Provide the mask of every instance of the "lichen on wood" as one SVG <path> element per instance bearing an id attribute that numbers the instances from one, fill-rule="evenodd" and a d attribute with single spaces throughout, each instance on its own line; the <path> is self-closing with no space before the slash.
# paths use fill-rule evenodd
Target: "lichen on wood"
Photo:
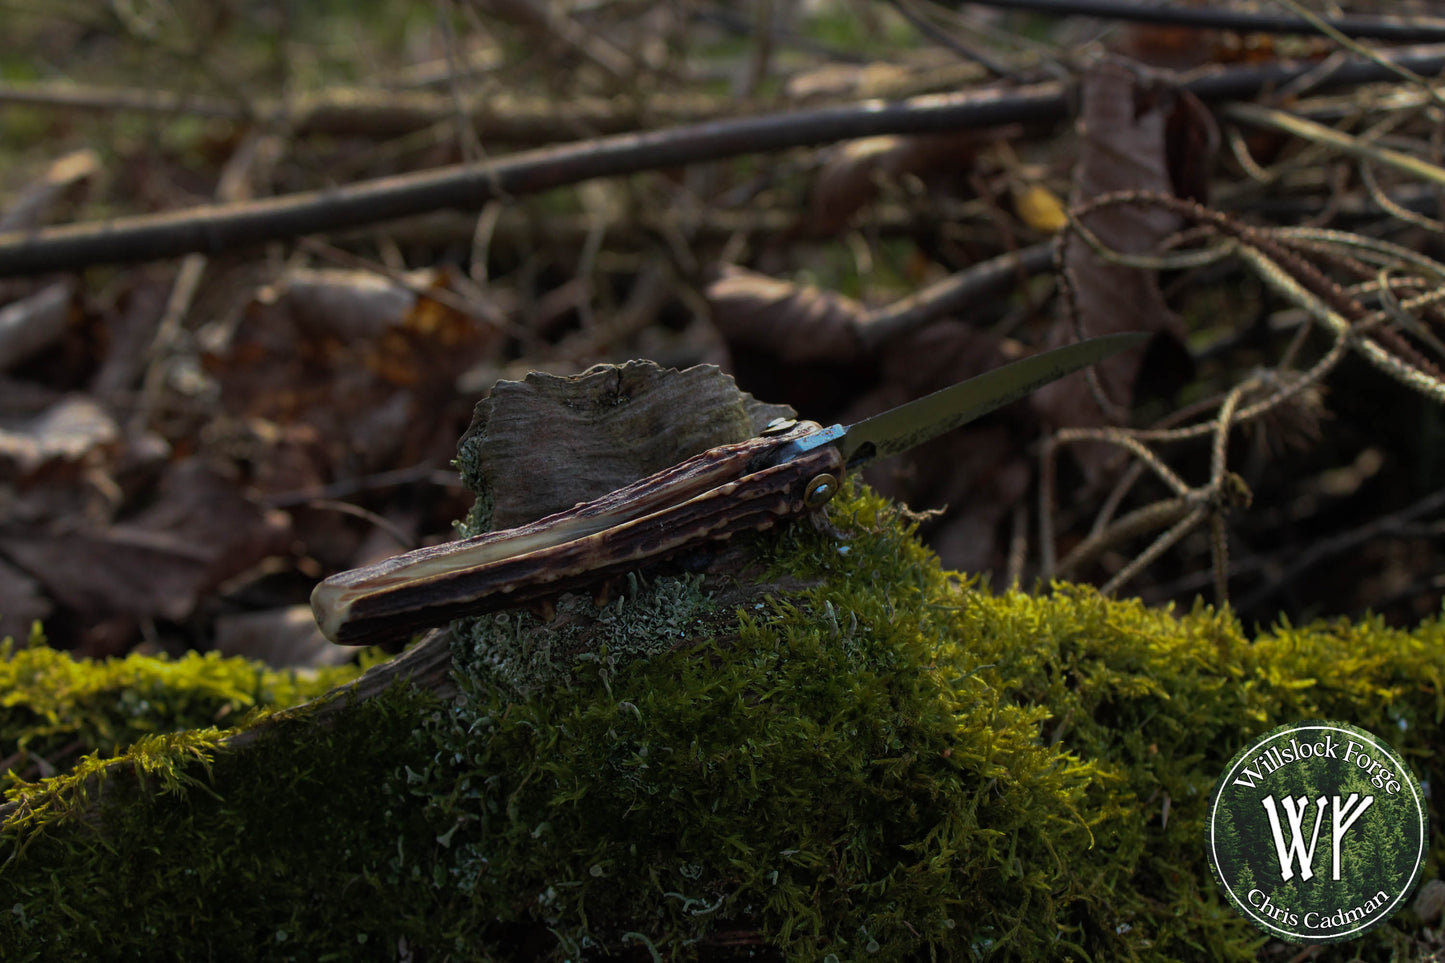
<path id="1" fill-rule="evenodd" d="M 771 418 L 795 415 L 790 407 L 762 403 L 737 388 L 732 378 L 713 365 L 699 365 L 679 371 L 640 360 L 618 365 L 598 365 L 570 378 L 534 372 L 521 381 L 500 381 L 476 407 L 472 423 L 459 445 L 457 462 L 464 482 L 490 514 L 473 513 L 467 533 L 515 527 L 592 500 L 712 447 L 742 441 L 755 435 Z"/>

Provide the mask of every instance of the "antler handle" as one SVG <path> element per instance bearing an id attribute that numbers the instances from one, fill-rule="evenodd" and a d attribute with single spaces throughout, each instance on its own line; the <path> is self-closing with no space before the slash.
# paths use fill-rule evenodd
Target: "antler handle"
<path id="1" fill-rule="evenodd" d="M 794 453 L 790 443 L 819 429 L 813 423 L 800 423 L 786 432 L 713 448 L 602 497 L 520 527 L 417 550 L 327 578 L 313 590 L 312 605 L 323 634 L 341 644 L 364 645 L 395 638 L 458 618 L 520 605 L 581 588 L 693 546 L 748 530 L 761 530 L 822 505 L 835 491 L 845 465 L 837 449 L 827 444 L 779 462 L 778 455 Z"/>

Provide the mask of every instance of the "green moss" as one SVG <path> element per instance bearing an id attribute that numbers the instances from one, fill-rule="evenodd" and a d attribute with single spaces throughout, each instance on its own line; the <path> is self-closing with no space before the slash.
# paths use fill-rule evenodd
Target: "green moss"
<path id="1" fill-rule="evenodd" d="M 536 698 L 513 701 L 483 673 L 467 676 L 467 704 L 432 733 L 439 750 L 422 783 L 442 791 L 432 805 L 456 819 L 449 873 L 483 917 L 534 919 L 556 934 L 559 954 L 574 955 L 591 946 L 618 953 L 639 935 L 655 946 L 674 948 L 703 941 L 716 931 L 755 928 L 790 959 L 902 959 L 927 945 L 1018 939 L 1004 925 L 973 926 L 986 902 L 995 898 L 1028 915 L 1080 894 L 1053 892 L 1062 867 L 1050 847 L 1083 848 L 1091 833 L 1076 808 L 1089 791 L 1091 769 L 1038 745 L 1034 734 L 1044 710 L 1005 705 L 985 686 L 964 684 L 937 624 L 914 605 L 909 617 L 879 594 L 833 600 L 822 587 L 741 618 L 737 640 L 645 662 Z M 975 884 L 981 873 L 997 875 L 986 890 Z M 930 573 L 916 568 L 910 580 L 925 583 Z M 1010 869 L 994 873 L 1007 852 Z"/>
<path id="2" fill-rule="evenodd" d="M 45 776 L 70 767 L 84 753 L 112 754 L 146 736 L 221 725 L 236 725 L 247 712 L 294 705 L 311 699 L 354 677 L 359 670 L 354 665 L 307 670 L 273 670 L 258 662 L 222 658 L 214 653 L 189 653 L 177 659 L 136 655 L 108 660 L 77 659 L 47 647 L 37 629 L 25 647 L 17 649 L 12 640 L 0 641 L 0 746 L 5 746 L 6 768 L 17 773 L 35 767 Z"/>
<path id="3" fill-rule="evenodd" d="M 258 743 L 241 752 L 218 749 L 214 732 L 171 746 L 169 775 L 153 757 L 154 744 L 136 747 L 108 765 L 103 787 L 82 779 L 91 765 L 45 788 L 61 801 L 49 819 L 11 819 L 2 836 L 4 904 L 10 911 L 0 928 L 0 950 L 6 960 L 97 959 L 283 959 L 365 958 L 365 942 L 374 934 L 378 952 L 407 936 L 406 919 L 421 919 L 418 902 L 435 903 L 435 895 L 413 885 L 406 845 L 426 830 L 413 813 L 389 809 L 375 792 L 386 767 L 418 763 L 410 751 L 411 722 L 434 705 L 431 701 L 398 691 L 393 697 L 357 705 L 335 726 L 306 726 L 304 716 L 273 723 Z M 377 901 L 389 904 L 374 930 L 368 926 Z M 73 805 L 83 793 L 90 805 Z"/>
<path id="4" fill-rule="evenodd" d="M 246 750 L 223 748 L 215 730 L 147 740 L 115 761 L 87 760 L 77 773 L 20 795 L 50 801 L 0 830 L 0 958 L 154 958 L 158 946 L 175 959 L 391 959 L 424 951 L 430 960 L 745 957 L 765 946 L 786 960 L 1038 959 L 1255 960 L 1264 940 L 1222 900 L 1205 864 L 1203 814 L 1213 781 L 1245 739 L 1283 721 L 1314 716 L 1345 719 L 1387 735 L 1431 785 L 1445 778 L 1437 755 L 1445 713 L 1445 633 L 1435 620 L 1406 633 L 1376 623 L 1281 626 L 1250 641 L 1231 617 L 1202 606 L 1181 616 L 1062 584 L 1035 595 L 989 593 L 939 568 L 885 502 L 853 490 L 829 508 L 846 542 L 802 524 L 758 537 L 763 583 L 811 586 L 785 594 L 709 604 L 696 580 L 636 582 L 591 621 L 580 610 L 541 626 L 518 614 L 476 622 L 454 641 L 459 696 L 445 703 L 403 686 L 310 723 L 308 709 L 270 723 Z M 1337 951 L 1381 960 L 1408 953 L 1415 922 L 1406 915 Z M 1445 851 L 1436 810 L 1430 874 Z M 103 793 L 78 775 L 106 764 Z"/>

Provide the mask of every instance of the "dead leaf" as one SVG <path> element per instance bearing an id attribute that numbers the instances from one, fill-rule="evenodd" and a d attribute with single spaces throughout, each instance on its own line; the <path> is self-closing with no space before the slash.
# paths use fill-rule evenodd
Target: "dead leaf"
<path id="1" fill-rule="evenodd" d="M 364 271 L 294 271 L 259 294 L 233 340 L 208 357 L 208 370 L 220 383 L 222 407 L 233 420 L 274 425 L 271 435 L 294 442 L 308 434 L 293 429 L 305 427 L 318 450 L 304 460 L 329 478 L 348 477 L 428 460 L 444 463 L 450 456 L 467 407 L 456 403 L 455 382 L 462 373 L 491 354 L 500 341 L 496 330 L 408 287 Z M 421 290 L 445 288 L 450 275 L 441 270 L 408 275 L 409 284 Z"/>
<path id="2" fill-rule="evenodd" d="M 64 199 L 79 199 L 101 171 L 100 154 L 88 148 L 74 151 L 53 161 L 42 177 L 20 190 L 0 217 L 0 233 L 34 228 L 51 219 L 51 209 Z"/>
<path id="3" fill-rule="evenodd" d="M 1146 23 L 1128 23 L 1120 26 L 1110 47 L 1120 54 L 1142 64 L 1171 70 L 1184 71 L 1210 63 L 1215 58 L 1220 36 L 1219 31 L 1198 29 L 1193 27 L 1162 25 Z"/>
<path id="4" fill-rule="evenodd" d="M 1218 125 L 1212 113 L 1195 94 L 1184 88 L 1167 89 L 1168 107 L 1165 143 L 1167 164 L 1171 185 L 1176 196 L 1207 204 L 1209 200 L 1209 185 L 1214 161 L 1219 149 L 1221 137 Z"/>
<path id="5" fill-rule="evenodd" d="M 52 603 L 44 595 L 38 582 L 0 558 L 0 640 L 11 638 L 22 645 L 29 636 L 31 626 L 34 621 L 47 619 L 53 611 Z"/>
<path id="6" fill-rule="evenodd" d="M 87 396 L 73 395 L 60 401 L 33 418 L 0 427 L 0 472 L 22 478 L 32 475 L 45 465 L 57 461 L 77 462 L 93 452 L 114 444 L 119 439 L 119 429 L 112 417 Z"/>
<path id="7" fill-rule="evenodd" d="M 0 370 L 7 370 L 54 344 L 61 338 L 70 319 L 71 298 L 74 292 L 74 282 L 68 279 L 50 284 L 30 295 L 0 308 Z"/>
<path id="8" fill-rule="evenodd" d="M 141 617 L 154 616 L 177 620 L 189 615 L 195 600 L 196 575 L 206 565 L 209 553 L 201 546 L 175 534 L 150 532 L 122 524 L 106 529 L 49 532 L 33 536 L 0 534 L 0 550 L 43 583 L 47 592 L 60 603 L 89 617 L 119 613 Z"/>
<path id="9" fill-rule="evenodd" d="M 180 620 L 192 612 L 201 595 L 270 555 L 286 552 L 289 545 L 289 523 L 284 513 L 265 509 L 245 497 L 235 482 L 192 459 L 172 465 L 161 479 L 153 505 L 128 520 L 108 526 L 81 526 L 62 518 L 39 530 L 30 527 L 0 530 L 0 553 L 40 583 L 51 598 L 91 619 L 122 615 Z"/>
<path id="10" fill-rule="evenodd" d="M 165 312 L 172 279 L 161 277 L 159 269 L 135 270 L 125 291 L 105 316 L 105 347 L 96 372 L 90 383 L 91 392 L 102 400 L 123 399 L 138 384 L 143 382 L 146 366 L 154 361 L 156 330 Z"/>
<path id="11" fill-rule="evenodd" d="M 246 460 L 252 463 L 251 482 L 258 491 L 268 495 L 320 490 L 327 480 L 327 466 L 324 457 L 326 447 L 315 427 L 307 424 L 282 425 L 262 419 L 249 419 L 241 426 L 237 426 L 238 437 L 246 437 L 248 445 L 255 445 L 255 454 L 247 453 Z"/>
<path id="12" fill-rule="evenodd" d="M 1412 907 L 1413 912 L 1430 926 L 1445 921 L 1445 882 L 1437 878 L 1429 880 L 1421 886 L 1415 897 Z"/>
<path id="13" fill-rule="evenodd" d="M 814 179 L 810 192 L 808 212 L 797 227 L 798 232 L 810 237 L 832 236 L 844 229 L 856 213 L 875 199 L 884 180 L 912 175 L 931 180 L 944 173 L 963 182 L 976 154 L 978 139 L 976 132 L 967 131 L 939 134 L 891 135 L 851 140 L 830 151 L 826 161 Z"/>
<path id="14" fill-rule="evenodd" d="M 58 403 L 65 397 L 66 393 L 31 380 L 0 374 L 0 424 L 4 424 L 7 418 L 17 422 L 23 416 L 32 416 Z"/>
<path id="15" fill-rule="evenodd" d="M 706 292 L 717 328 L 731 345 L 762 351 L 781 362 L 793 364 L 830 363 L 853 363 L 862 349 L 858 332 L 870 312 L 856 300 L 812 286 L 781 280 L 729 265 L 721 277 L 710 284 Z"/>
<path id="16" fill-rule="evenodd" d="M 258 301 L 283 308 L 300 333 L 312 338 L 334 337 L 347 342 L 374 338 L 387 328 L 400 326 L 419 300 L 413 290 L 377 273 L 362 270 L 297 268 L 289 271 L 279 280 L 258 293 Z M 434 280 L 435 272 L 416 272 L 407 279 L 424 286 Z"/>
<path id="17" fill-rule="evenodd" d="M 910 68 L 897 64 L 881 62 L 862 64 L 829 63 L 803 70 L 789 77 L 785 83 L 786 96 L 791 101 L 804 101 L 828 98 L 860 98 L 872 96 L 866 89 L 903 82 L 910 76 Z"/>
<path id="18" fill-rule="evenodd" d="M 1083 86 L 1079 160 L 1075 170 L 1072 202 L 1075 206 L 1101 194 L 1124 190 L 1171 192 L 1171 181 L 1165 157 L 1168 111 L 1162 99 L 1140 86 L 1134 73 L 1120 66 L 1104 64 L 1087 73 Z M 1161 332 L 1182 342 L 1186 332 L 1183 322 L 1165 303 L 1153 273 L 1107 262 L 1075 234 L 1068 239 L 1065 256 L 1075 282 L 1075 302 L 1085 337 L 1123 331 Z M 1130 253 L 1148 252 L 1181 225 L 1177 216 L 1152 205 L 1114 205 L 1086 217 L 1085 223 L 1109 248 Z M 1080 372 L 1048 385 L 1031 395 L 1031 406 L 1053 427 L 1103 424 L 1106 420 Z M 1111 402 L 1127 409 L 1144 352 L 1135 349 L 1102 362 L 1094 368 Z M 1101 446 L 1084 446 L 1075 451 L 1092 480 L 1111 462 L 1112 453 Z M 1075 340 L 1074 331 L 1061 328 L 1051 340 L 1055 344 Z"/>
<path id="19" fill-rule="evenodd" d="M 308 604 L 254 612 L 223 615 L 216 619 L 215 651 L 226 657 L 239 657 L 262 661 L 275 668 L 299 668 L 338 665 L 347 661 L 355 654 L 355 650 L 333 645 L 322 636 L 317 626 L 315 616 Z"/>
<path id="20" fill-rule="evenodd" d="M 1015 211 L 1021 220 L 1032 229 L 1047 234 L 1055 233 L 1067 225 L 1067 216 L 1062 202 L 1055 193 L 1040 183 L 1025 183 L 1010 187 Z"/>

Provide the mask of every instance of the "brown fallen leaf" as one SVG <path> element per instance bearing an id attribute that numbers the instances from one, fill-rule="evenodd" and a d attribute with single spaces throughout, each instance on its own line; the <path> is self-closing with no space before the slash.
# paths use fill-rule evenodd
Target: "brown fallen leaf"
<path id="1" fill-rule="evenodd" d="M 778 361 L 790 364 L 853 363 L 862 351 L 858 331 L 869 316 L 868 308 L 853 299 L 809 285 L 782 280 L 734 266 L 726 266 L 721 276 L 707 287 L 706 296 L 712 308 L 713 322 L 730 345 L 747 349 L 760 349 Z"/>
<path id="2" fill-rule="evenodd" d="M 276 668 L 299 668 L 337 665 L 345 662 L 355 655 L 355 650 L 333 645 L 320 634 L 311 606 L 303 604 L 262 611 L 221 615 L 216 620 L 215 650 L 225 657 L 239 657 L 262 661 Z"/>
<path id="3" fill-rule="evenodd" d="M 10 637 L 22 645 L 29 636 L 31 626 L 34 621 L 47 619 L 53 610 L 53 605 L 45 596 L 38 582 L 0 558 L 0 641 Z"/>
<path id="4" fill-rule="evenodd" d="M 1212 169 L 1221 141 L 1219 127 L 1212 114 L 1199 98 L 1187 89 L 1162 90 L 1167 111 L 1165 142 L 1166 163 L 1175 196 L 1205 204 L 1209 202 Z"/>
<path id="5" fill-rule="evenodd" d="M 0 424 L 0 477 L 23 479 L 34 474 L 47 464 L 60 461 L 78 462 L 93 452 L 115 445 L 119 437 L 119 429 L 111 415 L 89 398 L 72 394 L 33 417 L 8 424 Z"/>
<path id="6" fill-rule="evenodd" d="M 1110 45 L 1117 53 L 1142 64 L 1177 71 L 1186 71 L 1212 62 L 1219 42 L 1219 31 L 1183 26 L 1169 26 L 1146 23 L 1127 23 L 1119 27 Z M 1199 6 L 1192 2 L 1189 6 Z"/>
<path id="7" fill-rule="evenodd" d="M 243 495 L 237 483 L 192 459 L 171 465 L 159 483 L 154 503 L 128 520 L 111 525 L 85 524 L 61 517 L 44 526 L 9 526 L 0 530 L 0 554 L 41 584 L 49 597 L 89 619 L 103 619 L 114 615 L 179 620 L 190 614 L 203 594 L 270 555 L 285 553 L 289 546 L 289 520 L 284 513 L 265 509 Z"/>
<path id="8" fill-rule="evenodd" d="M 71 152 L 53 161 L 39 179 L 23 188 L 14 196 L 0 218 L 0 232 L 25 230 L 55 219 L 53 209 L 65 199 L 76 200 L 81 198 L 100 172 L 101 164 L 99 153 L 87 148 Z"/>
<path id="9" fill-rule="evenodd" d="M 1085 75 L 1079 126 L 1081 142 L 1071 201 L 1075 207 L 1101 194 L 1124 190 L 1171 192 L 1172 185 L 1166 157 L 1166 136 L 1170 113 L 1164 98 L 1140 84 L 1134 73 L 1120 66 L 1104 64 Z M 1075 234 L 1067 239 L 1064 259 L 1073 276 L 1079 325 L 1085 337 L 1123 331 L 1158 332 L 1182 344 L 1186 331 L 1183 322 L 1166 304 L 1152 272 L 1109 263 Z M 1147 252 L 1180 227 L 1178 216 L 1150 205 L 1114 205 L 1087 216 L 1084 223 L 1110 248 L 1129 253 Z M 1032 395 L 1031 406 L 1053 427 L 1099 425 L 1108 420 L 1091 393 L 1082 372 L 1049 384 Z M 1145 352 L 1136 349 L 1094 366 L 1108 400 L 1127 411 Z M 1081 465 L 1091 480 L 1100 477 L 1115 454 L 1101 445 L 1078 446 Z M 1061 325 L 1050 342 L 1056 344 L 1075 340 L 1075 331 Z"/>
<path id="10" fill-rule="evenodd" d="M 1412 907 L 1414 913 L 1428 924 L 1445 922 L 1445 881 L 1435 878 L 1424 883 L 1417 892 Z"/>
<path id="11" fill-rule="evenodd" d="M 42 582 L 49 596 L 90 618 L 118 613 L 141 617 L 183 618 L 191 611 L 196 597 L 197 575 L 203 571 L 211 556 L 207 549 L 183 536 L 119 525 L 104 529 L 87 529 L 30 534 L 0 533 L 0 551 Z"/>
<path id="12" fill-rule="evenodd" d="M 978 146 L 978 133 L 971 131 L 935 134 L 877 136 L 848 141 L 829 151 L 828 158 L 814 179 L 810 192 L 808 211 L 794 230 L 808 237 L 832 236 L 844 229 L 856 213 L 875 199 L 884 180 L 913 175 L 935 183 L 947 176 L 964 185 Z M 933 183 L 934 189 L 943 189 L 948 185 Z"/>
<path id="13" fill-rule="evenodd" d="M 295 451 L 287 457 L 291 466 L 307 462 L 326 479 L 349 477 L 425 461 L 446 462 L 466 411 L 455 399 L 455 379 L 495 350 L 500 339 L 495 329 L 424 295 L 429 285 L 445 287 L 450 276 L 443 270 L 407 276 L 407 285 L 363 271 L 293 271 L 257 296 L 231 343 L 207 357 L 207 368 L 220 384 L 222 407 L 232 420 L 257 426 L 254 437 L 284 438 L 293 446 L 309 436 L 316 451 L 298 462 Z M 297 487 L 289 480 L 281 490 Z M 267 460 L 258 450 L 255 461 Z"/>
<path id="14" fill-rule="evenodd" d="M 143 383 L 148 365 L 155 363 L 157 347 L 155 340 L 158 326 L 166 312 L 172 278 L 162 275 L 158 267 L 134 271 L 127 279 L 126 289 L 103 315 L 105 349 L 99 352 L 98 367 L 90 383 L 90 392 L 103 401 L 123 403 L 129 411 L 135 403 L 129 397 L 136 385 Z"/>
<path id="15" fill-rule="evenodd" d="M 261 303 L 276 305 L 285 310 L 298 331 L 313 338 L 330 337 L 351 341 L 375 338 L 388 328 L 400 325 L 417 304 L 418 296 L 413 289 L 371 272 L 351 269 L 295 268 L 257 294 Z M 436 272 L 422 271 L 411 274 L 406 280 L 423 287 L 435 281 Z"/>
<path id="16" fill-rule="evenodd" d="M 60 402 L 67 395 L 63 391 L 25 379 L 0 373 L 0 419 L 8 419 L 17 424 L 26 416 L 32 416 Z"/>
<path id="17" fill-rule="evenodd" d="M 69 279 L 52 283 L 29 295 L 0 308 L 0 370 L 8 370 L 55 343 L 61 338 L 70 319 L 74 282 Z"/>

